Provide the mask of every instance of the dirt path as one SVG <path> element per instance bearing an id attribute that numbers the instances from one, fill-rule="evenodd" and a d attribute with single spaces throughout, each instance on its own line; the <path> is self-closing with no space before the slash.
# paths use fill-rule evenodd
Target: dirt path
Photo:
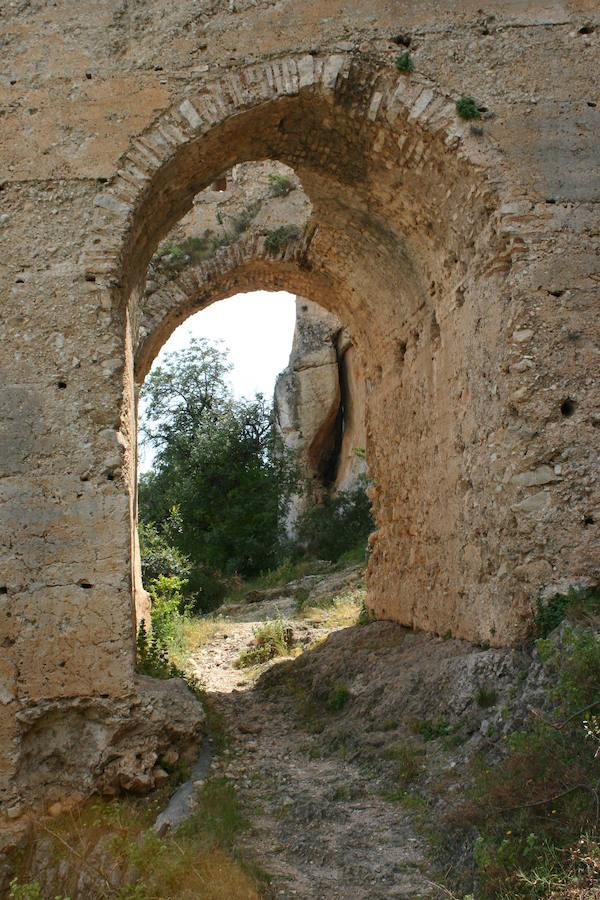
<path id="1" fill-rule="evenodd" d="M 294 601 L 282 598 L 236 608 L 215 635 L 193 656 L 191 664 L 222 713 L 232 736 L 231 748 L 212 765 L 215 773 L 224 774 L 235 783 L 253 824 L 242 848 L 272 876 L 271 896 L 333 900 L 374 900 L 378 898 L 419 898 L 449 896 L 434 887 L 425 873 L 429 870 L 424 839 L 417 833 L 412 815 L 397 803 L 384 800 L 381 783 L 365 767 L 360 753 L 347 754 L 341 742 L 339 751 L 323 753 L 318 728 L 297 710 L 301 679 L 294 674 L 291 684 L 269 687 L 266 669 L 283 665 L 275 662 L 251 672 L 234 667 L 239 654 L 250 646 L 257 623 L 278 614 L 293 617 Z M 317 622 L 293 620 L 294 637 L 304 647 L 339 630 Z M 292 664 L 301 671 L 299 658 Z"/>

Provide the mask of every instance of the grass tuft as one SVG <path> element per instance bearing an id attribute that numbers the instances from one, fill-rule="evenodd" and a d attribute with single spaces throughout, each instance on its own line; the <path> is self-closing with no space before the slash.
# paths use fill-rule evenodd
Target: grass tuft
<path id="1" fill-rule="evenodd" d="M 265 239 L 264 248 L 270 255 L 275 256 L 281 253 L 291 241 L 296 240 L 300 237 L 300 229 L 294 225 L 283 225 L 269 232 Z"/>
<path id="2" fill-rule="evenodd" d="M 293 632 L 291 626 L 279 616 L 275 619 L 264 623 L 255 629 L 254 634 L 253 646 L 239 655 L 236 665 L 239 669 L 259 665 L 279 656 L 289 655 L 293 647 Z"/>

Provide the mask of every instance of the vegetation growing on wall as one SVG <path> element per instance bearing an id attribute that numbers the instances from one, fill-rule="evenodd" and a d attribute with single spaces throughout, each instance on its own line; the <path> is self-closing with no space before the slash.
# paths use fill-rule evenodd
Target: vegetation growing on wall
<path id="1" fill-rule="evenodd" d="M 507 736 L 507 755 L 496 766 L 482 761 L 476 766 L 471 801 L 461 810 L 462 823 L 476 829 L 474 856 L 479 897 L 524 900 L 550 897 L 563 900 L 596 896 L 600 878 L 600 724 L 594 713 L 600 710 L 600 638 L 592 628 L 565 625 L 550 638 L 537 640 L 536 650 L 545 670 L 545 681 L 549 685 L 543 710 L 535 715 L 530 726 Z"/>

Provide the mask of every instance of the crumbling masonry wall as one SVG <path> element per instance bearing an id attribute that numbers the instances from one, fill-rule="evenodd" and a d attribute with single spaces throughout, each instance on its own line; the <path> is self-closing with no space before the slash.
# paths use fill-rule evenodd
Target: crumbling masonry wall
<path id="1" fill-rule="evenodd" d="M 314 208 L 302 237 L 274 259 L 258 240 L 189 275 L 157 339 L 196 308 L 239 290 L 279 287 L 307 297 L 335 313 L 348 329 L 367 369 L 367 446 L 378 529 L 369 565 L 369 601 L 378 615 L 429 630 L 502 645 L 526 634 L 538 595 L 598 578 L 598 252 L 600 184 L 597 89 L 589 74 L 599 69 L 600 17 L 589 0 L 493 2 L 483 16 L 476 3 L 305 2 L 168 3 L 58 2 L 22 4 L 3 9 L 0 81 L 0 288 L 2 300 L 0 539 L 0 795 L 11 822 L 19 821 L 27 808 L 97 784 L 106 755 L 74 754 L 86 722 L 105 736 L 138 705 L 140 687 L 134 684 L 133 535 L 135 463 L 135 389 L 146 267 L 158 243 L 191 207 L 196 194 L 238 162 L 274 158 L 294 168 Z M 472 94 L 486 111 L 474 127 L 456 116 L 455 99 Z M 409 40 L 416 70 L 409 77 L 396 72 L 393 58 Z"/>

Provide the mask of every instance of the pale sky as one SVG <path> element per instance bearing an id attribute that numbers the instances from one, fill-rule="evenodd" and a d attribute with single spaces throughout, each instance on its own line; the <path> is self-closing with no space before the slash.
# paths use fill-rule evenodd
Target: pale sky
<path id="1" fill-rule="evenodd" d="M 160 364 L 167 353 L 184 348 L 193 337 L 206 337 L 213 340 L 221 340 L 229 350 L 229 357 L 234 366 L 229 378 L 234 395 L 238 397 L 251 397 L 259 391 L 267 397 L 272 397 L 276 377 L 287 365 L 292 343 L 295 321 L 295 297 L 289 293 L 260 291 L 237 295 L 216 303 L 192 316 L 176 329 L 165 344 L 154 362 L 154 366 Z M 150 448 L 139 447 L 139 463 L 141 472 L 150 469 L 152 456 Z"/>

